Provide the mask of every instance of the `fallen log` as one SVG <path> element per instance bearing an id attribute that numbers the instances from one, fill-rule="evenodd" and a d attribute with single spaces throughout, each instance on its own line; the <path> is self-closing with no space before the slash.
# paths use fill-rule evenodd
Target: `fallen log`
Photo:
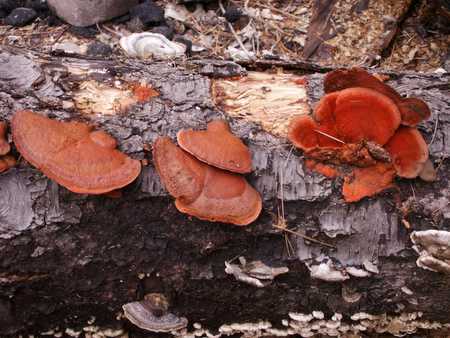
<path id="1" fill-rule="evenodd" d="M 146 336 L 144 332 L 130 326 L 121 313 L 124 304 L 143 299 L 146 294 L 163 293 L 170 303 L 169 311 L 189 320 L 187 331 L 207 333 L 273 335 L 361 332 L 388 332 L 398 335 L 419 330 L 446 330 L 450 321 L 450 275 L 418 268 L 409 235 L 414 230 L 438 229 L 450 230 L 449 158 L 450 154 L 450 99 L 448 74 L 392 74 L 389 83 L 402 94 L 420 97 L 431 106 L 432 118 L 418 126 L 429 145 L 431 158 L 437 169 L 437 180 L 432 183 L 415 180 L 397 180 L 395 189 L 356 203 L 344 203 L 340 191 L 341 183 L 307 170 L 301 152 L 294 150 L 285 137 L 288 119 L 298 113 L 307 113 L 322 95 L 322 73 L 269 75 L 251 72 L 245 85 L 230 78 L 246 74 L 245 70 L 236 64 L 224 62 L 176 63 L 151 63 L 139 61 L 109 61 L 53 57 L 2 47 L 0 51 L 0 119 L 9 121 L 14 112 L 23 109 L 44 112 L 52 118 L 85 121 L 113 135 L 122 151 L 146 164 L 139 178 L 123 190 L 120 198 L 75 194 L 58 185 L 21 159 L 16 167 L 0 175 L 0 333 L 4 337 L 46 332 L 75 334 L 84 327 L 86 332 L 95 332 L 99 326 L 120 329 L 126 326 L 131 337 Z M 150 144 L 161 134 L 173 138 L 183 128 L 203 129 L 209 120 L 226 117 L 234 134 L 242 138 L 252 151 L 254 171 L 246 178 L 263 196 L 263 212 L 255 222 L 246 227 L 201 221 L 178 212 L 161 183 L 152 163 Z M 256 266 L 267 272 L 262 276 L 252 270 Z"/>

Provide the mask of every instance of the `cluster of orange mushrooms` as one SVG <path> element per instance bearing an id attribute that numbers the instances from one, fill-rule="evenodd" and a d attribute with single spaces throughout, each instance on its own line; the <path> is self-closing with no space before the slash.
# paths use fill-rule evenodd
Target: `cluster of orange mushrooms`
<path id="1" fill-rule="evenodd" d="M 178 210 L 203 220 L 223 222 L 238 225 L 246 225 L 254 221 L 260 214 L 262 207 L 262 202 L 259 194 L 240 174 L 252 172 L 252 164 L 250 151 L 239 138 L 232 134 L 227 123 L 221 120 L 209 122 L 207 131 L 182 130 L 177 133 L 178 148 L 168 137 L 159 137 L 153 145 L 153 159 L 157 170 L 166 188 L 172 196 L 176 198 L 175 205 Z"/>
<path id="2" fill-rule="evenodd" d="M 395 176 L 414 178 L 423 173 L 431 164 L 426 143 L 416 128 L 417 124 L 430 116 L 430 110 L 424 101 L 414 98 L 403 98 L 393 89 L 362 69 L 355 68 L 348 70 L 339 70 L 326 74 L 324 85 L 326 94 L 317 105 L 312 116 L 302 115 L 291 120 L 288 136 L 295 146 L 303 150 L 307 158 L 306 166 L 330 177 L 344 176 L 343 195 L 347 202 L 357 201 L 367 196 L 371 196 L 390 187 Z M 231 132 L 227 123 L 221 119 L 209 123 L 206 130 L 180 130 L 177 135 L 178 146 L 167 137 L 160 137 L 153 143 L 153 160 L 157 171 L 166 189 L 175 199 L 175 206 L 180 211 L 203 220 L 244 225 L 251 223 L 259 216 L 262 208 L 261 196 L 246 180 L 243 175 L 252 172 L 251 154 L 247 146 Z M 96 131 L 88 124 L 77 122 L 60 122 L 30 111 L 19 111 L 14 114 L 11 125 L 13 140 L 19 153 L 30 163 L 59 184 L 76 193 L 113 195 L 121 188 L 133 182 L 141 172 L 141 162 L 130 158 L 118 150 L 116 140 L 104 131 Z M 15 165 L 15 159 L 9 155 L 10 146 L 6 139 L 6 122 L 0 122 L 0 173 Z"/>
<path id="3" fill-rule="evenodd" d="M 354 68 L 347 70 L 338 70 L 328 73 L 324 80 L 325 94 L 315 108 L 312 116 L 303 115 L 293 119 L 290 124 L 288 136 L 295 146 L 304 151 L 308 167 L 330 177 L 344 176 L 343 195 L 346 202 L 355 202 L 365 197 L 374 195 L 392 186 L 393 179 L 397 175 L 404 178 L 427 177 L 421 174 L 425 169 L 429 169 L 428 148 L 416 125 L 430 116 L 430 110 L 425 102 L 416 98 L 402 98 L 395 90 L 361 68 Z"/>
<path id="4" fill-rule="evenodd" d="M 158 137 L 153 146 L 154 163 L 164 185 L 170 194 L 176 198 L 175 204 L 178 210 L 203 220 L 222 222 L 243 225 L 249 224 L 258 217 L 262 208 L 261 196 L 241 175 L 252 171 L 252 163 L 250 151 L 239 138 L 233 135 L 225 121 L 220 120 L 210 122 L 206 131 L 181 130 L 177 136 L 180 149 L 167 137 Z M 60 122 L 30 111 L 19 111 L 14 114 L 11 125 L 13 140 L 19 153 L 30 163 L 59 184 L 76 193 L 113 195 L 119 189 L 133 182 L 141 173 L 141 162 L 130 158 L 116 149 L 117 143 L 115 139 L 103 131 L 95 131 L 92 126 L 78 122 Z M 10 145 L 3 136 L 0 140 L 0 154 L 9 153 Z M 2 122 L 0 132 L 5 134 L 6 124 Z"/>

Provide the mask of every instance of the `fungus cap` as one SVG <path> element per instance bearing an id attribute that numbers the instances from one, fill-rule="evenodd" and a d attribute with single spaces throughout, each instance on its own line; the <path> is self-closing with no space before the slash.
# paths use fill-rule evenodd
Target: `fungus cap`
<path id="1" fill-rule="evenodd" d="M 377 163 L 376 165 L 363 168 L 354 168 L 352 174 L 344 178 L 343 195 L 346 202 L 355 202 L 360 200 L 365 197 L 373 196 L 391 187 L 392 186 L 392 182 L 395 176 L 395 171 L 390 163 Z"/>
<path id="2" fill-rule="evenodd" d="M 6 136 L 7 123 L 3 121 L 0 121 L 0 155 L 5 155 L 9 153 L 10 149 L 10 145 L 7 141 Z"/>
<path id="3" fill-rule="evenodd" d="M 394 166 L 398 176 L 406 178 L 414 178 L 418 176 L 423 169 L 428 159 L 429 154 L 428 147 L 420 132 L 417 129 L 409 127 L 401 127 L 389 141 L 385 146 L 385 148 L 390 154 Z"/>
<path id="4" fill-rule="evenodd" d="M 380 145 L 384 145 L 392 136 L 400 125 L 401 119 L 400 113 L 396 105 L 392 100 L 376 91 L 366 88 L 356 87 L 342 90 L 336 93 L 329 94 L 324 96 L 321 101 L 328 100 L 328 95 L 331 95 L 331 100 L 336 101 L 331 106 L 335 108 L 330 113 L 328 110 L 328 105 L 326 115 L 323 111 L 324 105 L 319 104 L 314 114 L 317 120 L 323 119 L 328 125 L 334 122 L 337 137 L 347 143 L 356 143 L 362 141 L 373 141 Z"/>
<path id="5" fill-rule="evenodd" d="M 177 141 L 181 148 L 194 156 L 201 161 L 219 168 L 230 171 L 243 174 L 248 173 L 252 171 L 252 163 L 250 151 L 246 145 L 237 137 L 231 133 L 228 123 L 223 120 L 215 120 L 207 124 L 207 130 L 203 131 L 189 130 L 180 130 L 177 135 Z"/>
<path id="6" fill-rule="evenodd" d="M 310 116 L 305 115 L 301 115 L 292 119 L 289 126 L 288 137 L 291 142 L 297 147 L 305 151 L 312 151 L 318 148 L 338 148 L 342 146 L 342 144 L 323 134 L 324 133 L 332 136 L 336 133 L 328 131 L 332 128 L 324 127 L 320 125 Z"/>
<path id="7" fill-rule="evenodd" d="M 392 88 L 361 68 L 352 68 L 350 69 L 340 69 L 327 73 L 324 80 L 324 89 L 326 93 L 334 92 L 353 87 L 362 87 L 374 90 L 388 97 L 395 102 L 399 109 L 401 116 L 402 125 L 415 126 L 422 121 L 427 119 L 431 114 L 429 107 L 424 101 L 416 98 L 404 98 Z"/>
<path id="8" fill-rule="evenodd" d="M 20 111 L 15 114 L 12 120 L 12 132 L 15 145 L 24 158 L 50 178 L 75 193 L 101 194 L 124 187 L 136 179 L 142 169 L 139 161 L 130 158 L 116 149 L 116 141 L 109 135 L 102 131 L 92 131 L 92 127 L 78 122 L 59 122 L 29 111 Z"/>
<path id="9" fill-rule="evenodd" d="M 188 323 L 187 319 L 183 317 L 179 317 L 171 313 L 167 313 L 167 308 L 160 307 L 159 304 L 155 304 L 151 298 L 146 297 L 144 300 L 135 302 L 128 303 L 122 306 L 126 318 L 136 326 L 142 329 L 153 332 L 168 332 L 180 330 L 186 327 Z"/>
<path id="10" fill-rule="evenodd" d="M 167 137 L 159 137 L 153 145 L 153 157 L 156 168 L 164 185 L 171 195 L 176 198 L 175 204 L 178 210 L 203 220 L 214 221 L 246 226 L 257 218 L 262 208 L 262 202 L 259 193 L 247 183 L 244 177 L 206 165 L 178 147 Z"/>

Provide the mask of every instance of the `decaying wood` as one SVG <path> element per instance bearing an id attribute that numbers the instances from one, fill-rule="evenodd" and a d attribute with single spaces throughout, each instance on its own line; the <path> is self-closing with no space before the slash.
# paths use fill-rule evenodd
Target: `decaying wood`
<path id="1" fill-rule="evenodd" d="M 19 332 L 37 333 L 51 329 L 79 329 L 95 316 L 97 325 L 119 327 L 125 323 L 116 319 L 123 304 L 140 299 L 147 293 L 163 293 L 170 299 L 170 311 L 213 331 L 223 324 L 268 321 L 275 327 L 282 328 L 282 319 L 299 318 L 294 313 L 313 314 L 318 321 L 323 315 L 329 320 L 335 312 L 343 315 L 342 322 L 352 323 L 351 316 L 359 312 L 397 316 L 420 312 L 424 315 L 408 317 L 411 322 L 428 321 L 450 323 L 450 276 L 425 270 L 416 266 L 417 255 L 411 248 L 409 234 L 412 230 L 436 228 L 446 230 L 450 228 L 450 187 L 449 183 L 450 129 L 450 112 L 449 75 L 426 74 L 393 74 L 390 83 L 402 94 L 421 97 L 430 104 L 433 116 L 419 128 L 430 145 L 431 158 L 437 168 L 438 178 L 433 184 L 415 180 L 397 180 L 397 188 L 375 197 L 353 204 L 344 203 L 340 194 L 341 183 L 310 172 L 305 168 L 302 154 L 292 148 L 285 138 L 268 133 L 257 123 L 242 117 L 231 117 L 216 107 L 210 91 L 212 78 L 245 73 L 243 69 L 234 64 L 184 64 L 102 61 L 62 58 L 47 58 L 2 48 L 0 52 L 0 119 L 9 120 L 15 110 L 26 109 L 44 112 L 55 118 L 87 121 L 112 134 L 118 141 L 121 150 L 135 158 L 149 160 L 138 181 L 125 188 L 120 199 L 74 194 L 52 182 L 23 160 L 14 168 L 0 176 L 0 336 L 15 335 Z M 152 163 L 148 145 L 159 135 L 174 137 L 180 128 L 203 128 L 213 118 L 228 118 L 233 132 L 244 140 L 252 149 L 255 171 L 247 178 L 264 198 L 264 212 L 254 224 L 244 228 L 200 221 L 179 213 L 161 185 Z M 118 109 L 110 114 L 85 114 L 76 109 L 72 97 L 83 90 L 85 81 L 96 81 L 104 85 L 128 88 L 126 84 L 145 83 L 152 85 L 160 94 L 147 102 L 134 104 L 127 110 Z M 261 261 L 269 267 L 287 267 L 290 271 L 279 276 L 261 289 L 241 282 L 225 272 L 225 264 L 240 256 L 245 257 L 248 262 Z M 322 94 L 322 74 L 306 75 L 308 101 L 312 106 Z M 311 277 L 308 267 L 321 279 L 320 271 L 345 275 L 342 281 L 332 282 Z M 281 225 L 331 245 L 325 246 L 277 229 Z M 345 267 L 358 269 L 365 277 L 351 277 L 342 271 Z M 240 326 L 224 326 L 222 332 L 237 332 Z M 411 330 L 434 327 L 426 324 L 411 324 Z M 268 323 L 251 326 L 266 333 Z M 296 249 L 288 256 L 288 247 Z"/>

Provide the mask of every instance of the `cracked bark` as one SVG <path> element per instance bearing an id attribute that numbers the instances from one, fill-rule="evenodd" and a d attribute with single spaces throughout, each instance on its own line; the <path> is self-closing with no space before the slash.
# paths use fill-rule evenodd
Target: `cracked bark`
<path id="1" fill-rule="evenodd" d="M 411 248 L 407 229 L 402 224 L 403 215 L 397 207 L 396 200 L 412 202 L 411 212 L 405 217 L 414 229 L 450 229 L 450 187 L 448 182 L 450 163 L 450 100 L 449 75 L 427 74 L 392 74 L 391 84 L 403 94 L 420 96 L 430 104 L 433 116 L 419 127 L 430 146 L 431 159 L 438 165 L 438 180 L 433 183 L 397 179 L 397 189 L 351 205 L 343 203 L 340 193 L 340 183 L 305 170 L 301 152 L 293 151 L 283 138 L 269 134 L 256 124 L 242 119 L 228 118 L 233 131 L 249 145 L 253 153 L 255 169 L 248 179 L 263 195 L 264 209 L 258 220 L 246 228 L 200 221 L 179 213 L 163 188 L 151 163 L 145 167 L 139 179 L 125 189 L 121 199 L 74 194 L 53 182 L 22 160 L 19 166 L 0 175 L 0 336 L 15 335 L 21 332 L 35 333 L 56 327 L 81 327 L 93 315 L 99 325 L 120 326 L 115 317 L 123 304 L 143 297 L 146 293 L 161 292 L 169 297 L 172 311 L 213 330 L 225 323 L 267 320 L 277 324 L 291 311 L 309 313 L 318 309 L 329 315 L 338 311 L 348 318 L 355 312 L 390 313 L 421 311 L 426 319 L 449 323 L 450 293 L 450 276 L 419 269 L 415 263 L 417 255 Z M 209 120 L 228 116 L 214 107 L 210 92 L 210 77 L 240 74 L 244 70 L 232 63 L 208 62 L 177 65 L 165 63 L 120 62 L 61 58 L 46 59 L 43 55 L 24 54 L 0 48 L 0 119 L 10 119 L 14 111 L 25 108 L 49 113 L 54 118 L 83 120 L 92 123 L 116 137 L 122 150 L 137 159 L 152 159 L 144 144 L 151 143 L 159 134 L 174 137 L 180 128 L 203 128 Z M 148 80 L 161 94 L 147 103 L 134 106 L 127 114 L 107 115 L 83 115 L 75 109 L 63 109 L 63 102 L 68 100 L 81 82 L 87 79 L 110 83 L 118 79 L 128 82 Z M 290 272 L 277 277 L 272 284 L 260 289 L 238 282 L 224 272 L 224 262 L 238 256 L 245 256 L 248 261 L 261 260 L 272 266 L 288 266 Z M 311 278 L 305 264 L 320 260 L 328 256 L 338 264 L 360 266 L 366 259 L 377 265 L 380 273 L 366 278 L 352 278 L 342 283 L 331 283 Z M 272 227 L 282 195 L 278 179 L 283 170 L 282 187 L 286 220 L 289 226 L 336 246 L 334 250 L 290 236 L 296 248 L 295 256 L 287 256 L 284 236 Z M 322 74 L 308 74 L 308 99 L 313 104 L 322 94 Z M 362 294 L 360 300 L 354 303 L 345 302 L 342 295 L 345 288 Z M 401 292 L 405 285 L 413 294 Z M 89 74 L 74 70 L 90 69 Z"/>

